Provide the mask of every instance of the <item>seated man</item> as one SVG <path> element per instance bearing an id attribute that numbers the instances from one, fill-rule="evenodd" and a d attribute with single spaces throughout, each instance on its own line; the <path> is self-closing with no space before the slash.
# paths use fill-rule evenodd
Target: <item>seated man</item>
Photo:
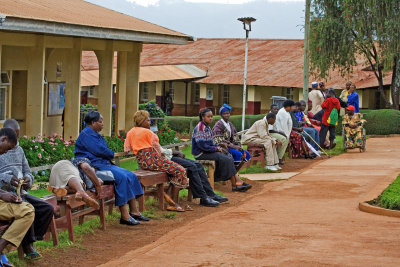
<path id="1" fill-rule="evenodd" d="M 276 139 L 271 136 L 268 129 L 269 125 L 273 125 L 275 123 L 276 115 L 272 113 L 268 113 L 264 118 L 255 122 L 242 137 L 242 144 L 246 145 L 253 144 L 260 144 L 264 145 L 265 151 L 265 156 L 266 164 L 265 169 L 273 171 L 276 171 L 281 169 L 278 164 L 279 164 L 279 160 L 277 152 L 276 146 L 282 146 L 282 142 Z"/>
<path id="2" fill-rule="evenodd" d="M 268 129 L 271 136 L 272 137 L 280 141 L 282 144 L 281 146 L 277 146 L 277 151 L 279 160 L 279 164 L 282 165 L 284 164 L 283 159 L 286 150 L 289 143 L 289 136 L 286 136 L 284 132 L 278 130 L 275 122 L 274 125 L 268 125 Z M 278 106 L 276 104 L 272 104 L 270 108 L 270 113 L 277 115 L 277 114 L 279 110 Z"/>
<path id="3" fill-rule="evenodd" d="M 306 115 L 305 116 L 304 112 L 306 108 L 306 103 L 304 100 L 300 100 L 302 101 L 296 102 L 297 111 L 295 115 L 299 123 L 299 125 L 304 131 L 302 134 L 304 135 L 307 141 L 309 141 L 310 145 L 317 151 L 319 150 L 319 142 L 320 144 L 319 137 L 319 131 L 313 127 L 310 121 Z"/>
<path id="4" fill-rule="evenodd" d="M 33 184 L 34 178 L 30 171 L 29 165 L 22 148 L 21 148 L 17 142 L 7 153 L 0 155 L 0 185 L 5 191 L 15 192 L 21 178 L 23 182 L 21 193 L 22 200 L 31 204 L 35 209 L 35 220 L 22 241 L 22 246 L 27 259 L 38 259 L 42 257 L 34 248 L 33 243 L 39 240 L 43 240 L 43 237 L 46 232 L 53 217 L 54 209 L 52 205 L 38 198 L 28 194 L 27 191 Z M 12 119 L 9 119 L 4 122 L 4 128 L 10 129 L 16 133 L 18 139 L 20 128 L 18 122 Z"/>
<path id="5" fill-rule="evenodd" d="M 3 252 L 7 245 L 19 246 L 26 233 L 31 226 L 34 219 L 34 208 L 29 203 L 23 202 L 21 200 L 17 195 L 0 189 L 0 221 L 5 221 L 5 224 L 0 227 L 0 254 L 4 253 Z M 4 128 L 0 130 L 0 154 L 3 154 L 13 147 L 17 144 L 17 137 L 15 133 L 12 129 Z M 2 255 L 0 265 L 3 266 L 12 266 L 8 263 L 8 259 L 3 255 Z M 12 221 L 11 225 L 8 224 Z"/>
<path id="6" fill-rule="evenodd" d="M 345 115 L 344 115 L 342 123 L 344 131 L 344 136 L 345 140 L 344 141 L 346 148 L 354 148 L 354 145 L 359 148 L 362 147 L 363 129 L 363 128 L 362 124 L 367 121 L 365 119 L 364 121 L 362 114 L 360 113 L 355 113 L 355 107 L 351 105 L 345 109 Z"/>
<path id="7" fill-rule="evenodd" d="M 165 157 L 169 158 L 173 161 L 187 169 L 187 174 L 189 178 L 189 184 L 193 194 L 193 198 L 200 198 L 200 204 L 204 206 L 209 206 L 210 201 L 204 201 L 204 199 L 209 198 L 216 202 L 216 206 L 220 203 L 228 201 L 228 198 L 219 196 L 220 195 L 215 194 L 209 182 L 208 177 L 206 173 L 202 164 L 196 161 L 185 158 L 185 154 L 179 151 L 173 151 L 170 149 L 165 149 L 161 147 L 162 153 Z"/>

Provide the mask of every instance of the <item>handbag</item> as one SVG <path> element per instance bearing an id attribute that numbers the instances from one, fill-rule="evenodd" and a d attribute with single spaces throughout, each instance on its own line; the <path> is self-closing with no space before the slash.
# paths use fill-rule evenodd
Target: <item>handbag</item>
<path id="1" fill-rule="evenodd" d="M 114 176 L 112 172 L 108 170 L 102 170 L 104 171 L 96 170 L 96 173 L 97 177 L 101 179 L 104 183 L 104 185 L 110 184 L 114 184 L 115 182 Z"/>

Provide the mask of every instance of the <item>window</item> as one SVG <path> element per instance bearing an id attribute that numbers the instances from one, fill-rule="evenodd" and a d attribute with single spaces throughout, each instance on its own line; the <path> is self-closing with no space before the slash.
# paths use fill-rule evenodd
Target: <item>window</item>
<path id="1" fill-rule="evenodd" d="M 229 106 L 229 101 L 230 89 L 229 85 L 224 85 L 223 88 L 223 103 L 221 104 L 228 104 Z"/>
<path id="2" fill-rule="evenodd" d="M 10 79 L 8 73 L 9 72 L 1 72 L 0 75 L 0 84 L 5 85 L 10 85 Z"/>
<path id="3" fill-rule="evenodd" d="M 89 88 L 89 92 L 88 93 L 89 97 L 94 97 L 95 86 L 90 86 Z"/>
<path id="4" fill-rule="evenodd" d="M 173 82 L 171 81 L 169 81 L 169 93 L 172 99 L 173 101 L 174 99 L 174 91 Z"/>
<path id="5" fill-rule="evenodd" d="M 148 84 L 146 81 L 144 84 L 143 82 L 142 89 L 142 95 L 141 100 L 144 101 L 148 101 L 149 97 L 149 91 Z"/>
<path id="6" fill-rule="evenodd" d="M 195 85 L 194 100 L 194 104 L 199 104 L 200 94 L 200 84 L 196 83 L 197 84 L 193 84 Z"/>
<path id="7" fill-rule="evenodd" d="M 286 95 L 285 95 L 287 99 L 289 99 L 293 100 L 293 88 L 286 88 Z"/>
<path id="8" fill-rule="evenodd" d="M 0 120 L 4 120 L 6 119 L 7 101 L 7 91 L 6 87 L 0 87 Z"/>
<path id="9" fill-rule="evenodd" d="M 213 88 L 207 88 L 206 100 L 213 100 Z"/>

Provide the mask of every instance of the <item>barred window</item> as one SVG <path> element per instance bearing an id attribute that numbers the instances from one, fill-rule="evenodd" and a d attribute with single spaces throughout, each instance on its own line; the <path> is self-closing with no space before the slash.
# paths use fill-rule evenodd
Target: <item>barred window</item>
<path id="1" fill-rule="evenodd" d="M 229 105 L 230 89 L 229 85 L 224 85 L 223 90 L 223 104 L 227 104 Z"/>

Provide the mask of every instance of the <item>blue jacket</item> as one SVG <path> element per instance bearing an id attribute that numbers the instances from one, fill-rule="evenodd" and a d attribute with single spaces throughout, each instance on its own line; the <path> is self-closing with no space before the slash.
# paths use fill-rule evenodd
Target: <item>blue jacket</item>
<path id="1" fill-rule="evenodd" d="M 108 148 L 107 144 L 104 138 L 97 132 L 93 130 L 89 127 L 86 127 L 80 134 L 75 144 L 75 148 L 74 152 L 76 157 L 89 159 L 91 163 L 94 167 L 98 169 L 102 166 L 108 166 L 112 164 L 111 160 L 114 158 L 114 152 Z"/>
<path id="2" fill-rule="evenodd" d="M 196 157 L 200 156 L 204 152 L 208 153 L 212 153 L 217 151 L 217 146 L 214 144 L 213 139 L 213 134 L 211 128 L 201 121 L 198 124 L 193 131 L 192 138 L 192 154 Z"/>
<path id="3" fill-rule="evenodd" d="M 347 102 L 348 105 L 351 105 L 355 107 L 355 113 L 359 113 L 359 96 L 356 92 L 352 92 L 354 93 L 348 95 L 347 98 L 348 101 Z"/>

